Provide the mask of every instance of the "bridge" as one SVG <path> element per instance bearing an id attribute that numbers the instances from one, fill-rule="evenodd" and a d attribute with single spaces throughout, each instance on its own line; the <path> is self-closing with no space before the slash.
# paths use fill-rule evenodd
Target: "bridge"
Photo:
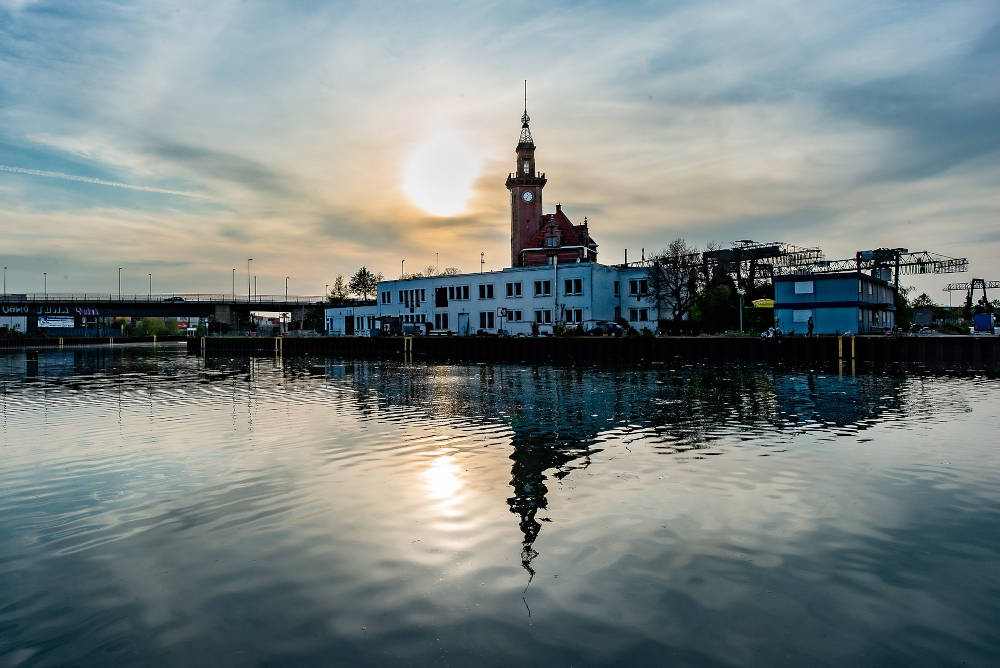
<path id="1" fill-rule="evenodd" d="M 249 298 L 227 294 L 195 293 L 168 294 L 60 293 L 35 293 L 31 294 L 0 294 L 0 316 L 28 318 L 28 330 L 36 328 L 38 317 L 73 317 L 76 325 L 81 326 L 83 322 L 122 317 L 214 317 L 216 321 L 237 329 L 247 323 L 251 312 L 289 312 L 293 321 L 300 321 L 304 318 L 306 309 L 326 304 L 322 296 L 253 295 Z"/>

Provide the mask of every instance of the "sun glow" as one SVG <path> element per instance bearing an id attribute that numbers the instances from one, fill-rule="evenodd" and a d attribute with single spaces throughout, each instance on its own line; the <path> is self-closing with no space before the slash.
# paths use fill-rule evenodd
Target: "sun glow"
<path id="1" fill-rule="evenodd" d="M 432 136 L 419 145 L 406 164 L 403 183 L 404 191 L 414 204 L 433 216 L 448 217 L 463 213 L 472 194 L 472 187 L 481 170 L 482 157 L 462 134 L 452 131 Z"/>
<path id="2" fill-rule="evenodd" d="M 462 484 L 459 474 L 459 468 L 452 456 L 444 455 L 436 458 L 424 475 L 427 491 L 432 498 L 441 499 L 449 498 L 461 488 Z"/>

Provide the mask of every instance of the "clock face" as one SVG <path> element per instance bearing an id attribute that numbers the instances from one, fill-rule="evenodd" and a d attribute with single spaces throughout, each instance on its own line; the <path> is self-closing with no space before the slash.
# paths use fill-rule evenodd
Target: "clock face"
<path id="1" fill-rule="evenodd" d="M 526 191 L 522 194 L 522 198 L 524 202 L 531 202 L 533 199 L 533 193 L 530 191 Z"/>

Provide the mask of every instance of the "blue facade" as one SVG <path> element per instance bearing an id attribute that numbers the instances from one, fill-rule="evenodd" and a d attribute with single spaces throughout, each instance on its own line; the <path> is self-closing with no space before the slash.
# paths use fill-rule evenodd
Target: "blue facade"
<path id="1" fill-rule="evenodd" d="M 774 311 L 775 325 L 785 333 L 808 334 L 808 321 L 812 317 L 815 334 L 874 333 L 893 328 L 895 323 L 894 288 L 886 281 L 865 274 L 847 273 L 843 274 L 805 274 L 774 277 L 775 298 Z"/>

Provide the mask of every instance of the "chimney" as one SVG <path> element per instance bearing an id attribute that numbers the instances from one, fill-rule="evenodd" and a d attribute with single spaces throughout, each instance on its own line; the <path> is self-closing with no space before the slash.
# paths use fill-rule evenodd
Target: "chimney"
<path id="1" fill-rule="evenodd" d="M 556 204 L 556 214 L 561 213 L 561 202 L 560 204 Z"/>

